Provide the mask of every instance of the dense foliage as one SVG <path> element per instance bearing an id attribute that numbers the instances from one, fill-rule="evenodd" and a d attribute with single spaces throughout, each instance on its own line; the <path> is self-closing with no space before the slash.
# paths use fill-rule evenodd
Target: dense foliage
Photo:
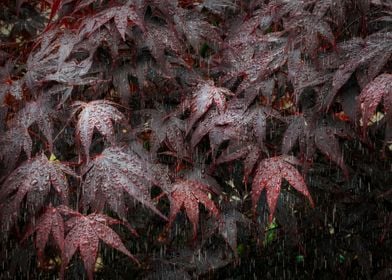
<path id="1" fill-rule="evenodd" d="M 163 1 L 153 0 L 3 0 L 0 5 L 0 175 L 1 279 L 48 278 L 58 275 L 66 279 L 89 278 L 120 279 L 132 277 L 155 279 L 226 278 L 252 277 L 310 279 L 318 277 L 385 279 L 392 277 L 392 59 L 392 3 L 388 0 L 194 0 Z"/>

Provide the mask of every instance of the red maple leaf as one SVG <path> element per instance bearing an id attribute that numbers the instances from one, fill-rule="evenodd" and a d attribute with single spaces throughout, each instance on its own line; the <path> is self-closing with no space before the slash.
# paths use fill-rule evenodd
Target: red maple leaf
<path id="1" fill-rule="evenodd" d="M 30 159 L 30 155 L 31 157 L 32 141 L 29 135 L 28 131 L 35 123 L 39 128 L 41 132 L 45 135 L 50 152 L 53 146 L 53 125 L 51 119 L 52 110 L 49 105 L 48 99 L 41 97 L 34 101 L 28 102 L 15 116 L 11 121 L 10 124 L 11 129 L 8 130 L 4 136 L 0 138 L 0 145 L 4 145 L 4 147 L 0 153 L 0 156 L 4 154 L 4 157 L 12 162 L 11 158 L 19 155 L 22 148 Z M 7 148 L 9 144 L 12 148 L 11 149 Z M 11 154 L 11 152 L 15 152 L 15 154 Z"/>
<path id="2" fill-rule="evenodd" d="M 76 177 L 77 175 L 68 167 L 59 162 L 50 160 L 43 154 L 27 161 L 10 174 L 4 182 L 0 191 L 0 208 L 1 222 L 6 232 L 15 223 L 18 216 L 20 205 L 25 197 L 28 208 L 34 213 L 40 210 L 44 203 L 52 186 L 64 204 L 68 202 L 68 185 L 65 173 Z"/>
<path id="3" fill-rule="evenodd" d="M 102 214 L 98 214 L 94 213 L 86 216 L 72 210 L 65 206 L 60 206 L 59 209 L 63 214 L 71 217 L 65 222 L 65 227 L 68 232 L 64 241 L 64 254 L 62 264 L 61 274 L 63 274 L 65 268 L 70 261 L 72 257 L 78 249 L 83 261 L 89 279 L 93 279 L 93 273 L 97 257 L 99 245 L 99 240 L 101 240 L 108 245 L 130 257 L 134 261 L 139 264 L 138 260 L 132 255 L 124 245 L 117 233 L 110 228 L 109 225 L 121 224 L 122 222 Z"/>
<path id="4" fill-rule="evenodd" d="M 268 158 L 261 161 L 258 165 L 252 185 L 252 203 L 254 212 L 256 212 L 258 202 L 262 191 L 265 189 L 266 191 L 267 202 L 269 207 L 269 219 L 272 221 L 281 189 L 282 179 L 284 179 L 294 188 L 308 198 L 312 207 L 314 207 L 314 203 L 308 190 L 305 182 L 299 171 L 291 164 L 299 164 L 295 158 L 287 156 L 278 156 L 276 157 Z"/>
<path id="5" fill-rule="evenodd" d="M 89 160 L 89 151 L 95 127 L 112 145 L 115 142 L 114 137 L 114 130 L 112 120 L 118 122 L 123 120 L 124 116 L 118 109 L 113 106 L 117 104 L 106 100 L 97 100 L 88 103 L 79 101 L 74 103 L 73 106 L 77 108 L 75 108 L 74 112 L 80 111 L 78 121 L 76 129 L 76 133 L 80 139 L 82 145 L 84 149 L 87 160 Z"/>
<path id="6" fill-rule="evenodd" d="M 282 154 L 288 154 L 298 142 L 301 156 L 305 158 L 304 168 L 305 174 L 309 166 L 309 162 L 311 162 L 316 152 L 316 148 L 318 149 L 332 161 L 336 163 L 342 170 L 346 177 L 350 175 L 347 167 L 344 162 L 343 154 L 341 150 L 339 142 L 336 136 L 344 138 L 350 138 L 353 134 L 352 130 L 348 124 L 343 122 L 339 122 L 329 118 L 321 120 L 317 119 L 317 114 L 302 114 L 294 117 L 284 134 L 282 145 Z"/>
<path id="7" fill-rule="evenodd" d="M 50 206 L 45 209 L 44 213 L 37 220 L 34 224 L 30 224 L 22 240 L 23 241 L 34 233 L 36 233 L 35 241 L 35 245 L 38 252 L 38 259 L 41 264 L 44 260 L 44 250 L 49 240 L 50 234 L 60 250 L 61 254 L 63 254 L 64 248 L 64 224 L 63 219 L 60 213 L 56 208 Z"/>
<path id="8" fill-rule="evenodd" d="M 342 64 L 334 74 L 332 85 L 332 89 L 326 97 L 326 103 L 328 108 L 331 106 L 335 97 L 339 91 L 349 79 L 356 70 L 362 66 L 367 66 L 367 74 L 365 80 L 369 81 L 376 77 L 383 68 L 392 52 L 392 47 L 390 43 L 391 37 L 390 33 L 386 32 L 386 33 L 381 32 L 373 34 L 367 38 L 366 43 L 362 49 L 349 56 L 349 60 Z"/>
<path id="9" fill-rule="evenodd" d="M 195 92 L 194 92 L 191 106 L 192 114 L 190 118 L 189 123 L 188 129 L 186 135 L 191 130 L 193 126 L 210 108 L 214 103 L 221 114 L 226 108 L 226 96 L 232 96 L 233 94 L 230 90 L 222 87 L 216 87 L 212 81 L 200 82 Z"/>
<path id="10" fill-rule="evenodd" d="M 173 184 L 169 199 L 171 203 L 169 218 L 169 222 L 167 228 L 171 228 L 177 214 L 184 208 L 189 219 L 193 227 L 193 238 L 196 239 L 197 235 L 197 230 L 199 218 L 199 203 L 202 203 L 217 219 L 220 216 L 220 212 L 213 201 L 209 198 L 208 193 L 212 192 L 213 188 L 199 181 L 186 179 L 179 179 Z"/>
<path id="11" fill-rule="evenodd" d="M 177 7 L 175 10 L 176 15 L 173 19 L 177 32 L 183 35 L 187 39 L 188 43 L 192 46 L 194 50 L 199 50 L 202 43 L 206 42 L 218 44 L 222 41 L 217 31 L 216 27 L 207 22 L 201 14 L 191 11 Z"/>
<path id="12" fill-rule="evenodd" d="M 128 19 L 133 25 L 137 25 L 141 28 L 144 29 L 143 23 L 136 11 L 134 7 L 125 5 L 122 6 L 112 7 L 104 10 L 92 17 L 84 20 L 79 31 L 80 38 L 87 36 L 97 30 L 112 19 L 114 20 L 115 25 L 123 40 L 125 41 L 125 37 L 126 29 L 128 25 Z"/>
<path id="13" fill-rule="evenodd" d="M 141 203 L 165 220 L 167 219 L 154 205 L 151 199 L 150 189 L 153 184 L 162 186 L 154 172 L 154 166 L 141 158 L 135 153 L 131 151 L 127 152 L 120 148 L 116 147 L 110 147 L 106 149 L 86 166 L 85 179 L 83 185 L 83 203 L 85 209 L 89 204 L 94 211 L 102 211 L 105 203 L 123 219 L 125 216 L 125 193 Z"/>

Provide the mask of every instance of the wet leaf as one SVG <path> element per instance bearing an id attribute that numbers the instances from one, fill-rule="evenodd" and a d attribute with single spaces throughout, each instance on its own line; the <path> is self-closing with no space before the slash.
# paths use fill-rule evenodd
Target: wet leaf
<path id="1" fill-rule="evenodd" d="M 121 122 L 125 116 L 115 107 L 116 104 L 112 102 L 104 100 L 97 100 L 88 103 L 82 102 L 73 102 L 74 112 L 81 110 L 78 117 L 78 121 L 76 129 L 76 133 L 79 138 L 84 149 L 85 154 L 88 162 L 89 158 L 89 152 L 93 134 L 95 129 L 101 133 L 111 144 L 115 144 L 114 130 L 112 121 L 117 122 Z"/>
<path id="2" fill-rule="evenodd" d="M 64 241 L 64 259 L 62 263 L 62 275 L 64 270 L 78 249 L 84 264 L 85 268 L 89 279 L 93 279 L 93 274 L 98 255 L 99 241 L 101 240 L 106 244 L 121 252 L 138 264 L 139 264 L 138 260 L 132 255 L 124 245 L 117 233 L 108 226 L 121 222 L 102 214 L 92 214 L 85 216 L 68 208 L 63 207 L 60 210 L 63 214 L 72 216 L 65 222 L 65 228 L 69 229 Z"/>
<path id="3" fill-rule="evenodd" d="M 145 161 L 134 152 L 125 150 L 117 147 L 111 147 L 104 150 L 103 153 L 97 156 L 86 166 L 84 170 L 85 179 L 83 183 L 83 203 L 85 210 L 89 205 L 95 211 L 102 211 L 106 203 L 107 205 L 122 218 L 126 217 L 125 193 L 151 210 L 162 218 L 166 220 L 166 217 L 155 207 L 151 197 L 150 191 L 153 184 L 163 187 L 169 182 L 163 182 L 164 177 L 157 178 L 159 174 L 155 173 L 153 165 Z"/>
<path id="4" fill-rule="evenodd" d="M 257 207 L 260 196 L 263 190 L 266 190 L 267 201 L 269 208 L 269 220 L 272 221 L 278 199 L 281 189 L 282 179 L 284 179 L 295 189 L 309 199 L 311 206 L 314 207 L 314 203 L 309 192 L 306 184 L 303 178 L 297 169 L 292 165 L 293 159 L 286 156 L 279 156 L 262 160 L 258 165 L 252 184 L 252 197 L 253 211 L 256 212 Z"/>
<path id="5" fill-rule="evenodd" d="M 26 198 L 26 203 L 28 207 L 33 213 L 37 213 L 44 205 L 46 199 L 52 187 L 63 203 L 68 203 L 68 183 L 65 175 L 78 176 L 68 167 L 59 162 L 48 160 L 46 156 L 42 154 L 25 162 L 10 174 L 3 183 L 0 192 L 0 203 L 1 223 L 3 231 L 7 233 L 17 220 L 22 201 Z"/>
<path id="6" fill-rule="evenodd" d="M 216 217 L 214 218 L 219 218 L 220 212 L 213 201 L 209 198 L 208 193 L 211 193 L 212 189 L 209 185 L 195 180 L 183 179 L 178 179 L 174 184 L 171 191 L 169 197 L 170 203 L 170 210 L 168 228 L 171 228 L 174 222 L 177 215 L 181 210 L 181 209 L 185 209 L 187 215 L 192 225 L 193 229 L 193 238 L 195 239 L 197 236 L 197 228 L 199 221 L 199 203 L 202 203 L 210 213 Z"/>

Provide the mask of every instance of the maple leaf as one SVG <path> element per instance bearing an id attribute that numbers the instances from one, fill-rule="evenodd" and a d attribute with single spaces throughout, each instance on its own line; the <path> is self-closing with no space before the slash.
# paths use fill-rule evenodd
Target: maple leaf
<path id="1" fill-rule="evenodd" d="M 387 121 L 391 122 L 392 108 L 392 74 L 382 74 L 378 76 L 364 88 L 361 92 L 359 96 L 359 105 L 362 116 L 363 130 L 363 134 L 365 134 L 370 119 L 375 112 L 377 107 L 383 98 L 384 104 L 385 115 L 389 117 Z"/>
<path id="2" fill-rule="evenodd" d="M 217 160 L 217 164 L 234 160 L 247 154 L 251 150 L 250 146 L 260 151 L 266 151 L 264 144 L 266 136 L 267 119 L 270 117 L 281 119 L 279 113 L 271 108 L 255 105 L 247 109 L 246 100 L 238 99 L 233 99 L 229 101 L 227 110 L 223 114 L 219 114 L 212 112 L 207 115 L 205 119 L 201 121 L 193 133 L 191 141 L 193 147 L 195 147 L 206 134 L 209 134 L 210 143 L 214 159 L 220 145 L 226 141 L 230 141 L 229 145 L 226 150 L 222 152 L 222 156 Z"/>
<path id="3" fill-rule="evenodd" d="M 125 210 L 124 193 L 126 193 L 164 219 L 167 219 L 154 205 L 151 199 L 150 189 L 153 184 L 163 187 L 161 181 L 165 177 L 161 175 L 159 179 L 154 172 L 154 166 L 141 158 L 135 153 L 131 151 L 127 152 L 120 148 L 116 147 L 109 147 L 103 151 L 103 153 L 95 157 L 85 168 L 85 179 L 83 183 L 83 204 L 85 208 L 90 205 L 94 211 L 101 211 L 106 202 L 113 211 L 117 213 L 121 218 L 125 218 Z"/>
<path id="4" fill-rule="evenodd" d="M 276 157 L 268 158 L 261 161 L 258 166 L 252 183 L 252 197 L 253 211 L 256 212 L 258 202 L 262 191 L 265 189 L 266 191 L 267 202 L 269 207 L 269 220 L 272 221 L 278 199 L 281 189 L 282 179 L 284 179 L 295 189 L 308 198 L 312 207 L 315 206 L 304 180 L 299 172 L 292 164 L 298 164 L 298 162 L 295 158 L 286 156 L 278 156 Z"/>
<path id="5" fill-rule="evenodd" d="M 301 12 L 301 13 L 291 17 L 285 24 L 285 29 L 294 33 L 299 33 L 295 35 L 297 40 L 302 43 L 302 47 L 306 52 L 312 56 L 316 56 L 315 55 L 319 46 L 319 41 L 318 36 L 320 36 L 329 42 L 331 45 L 335 45 L 335 39 L 331 28 L 328 23 L 316 16 L 314 16 L 307 12 Z"/>
<path id="6" fill-rule="evenodd" d="M 191 141 L 193 148 L 208 133 L 214 162 L 212 168 L 223 163 L 231 162 L 244 157 L 244 181 L 246 185 L 248 178 L 252 172 L 256 163 L 263 152 L 269 154 L 264 144 L 266 136 L 267 120 L 270 116 L 282 120 L 279 113 L 271 108 L 256 105 L 247 108 L 248 100 L 238 99 L 233 99 L 228 102 L 228 107 L 224 114 L 220 115 L 213 111 L 207 115 L 203 121 L 202 120 L 193 133 Z M 218 158 L 216 156 L 220 146 L 227 141 L 230 143 L 222 150 Z"/>
<path id="7" fill-rule="evenodd" d="M 30 210 L 34 213 L 42 207 L 52 187 L 53 187 L 63 203 L 68 203 L 68 184 L 65 174 L 77 177 L 77 175 L 68 167 L 59 162 L 50 160 L 43 154 L 25 162 L 11 173 L 4 182 L 0 191 L 0 205 L 3 228 L 7 231 L 16 221 L 22 201 L 26 198 L 26 203 Z"/>
<path id="8" fill-rule="evenodd" d="M 294 87 L 294 93 L 298 99 L 299 96 L 305 88 L 311 88 L 324 83 L 328 81 L 332 78 L 332 74 L 331 74 L 326 71 L 318 71 L 310 62 L 305 60 L 301 58 L 301 53 L 298 49 L 290 53 L 288 60 L 288 73 L 289 79 L 292 83 Z"/>
<path id="9" fill-rule="evenodd" d="M 171 228 L 173 224 L 178 213 L 184 208 L 193 228 L 193 239 L 195 240 L 197 236 L 197 230 L 199 218 L 199 203 L 202 203 L 206 208 L 210 212 L 217 218 L 219 218 L 220 212 L 213 201 L 209 198 L 208 193 L 214 190 L 208 185 L 199 181 L 187 179 L 178 179 L 173 185 L 171 191 L 169 195 L 170 205 L 169 224 L 168 222 L 167 228 Z"/>
<path id="10" fill-rule="evenodd" d="M 198 162 L 194 162 L 193 168 L 192 169 L 188 169 L 182 170 L 177 174 L 178 178 L 180 178 L 186 180 L 194 181 L 199 182 L 208 186 L 209 186 L 211 192 L 220 196 L 222 192 L 219 183 L 212 177 L 212 173 L 205 169 L 208 167 L 203 163 L 206 159 L 198 159 L 202 161 Z M 172 189 L 171 184 L 169 191 L 170 193 Z"/>
<path id="11" fill-rule="evenodd" d="M 231 135 L 230 130 L 225 130 L 223 126 L 226 124 L 230 124 L 231 122 L 235 125 L 236 121 L 240 121 L 245 113 L 246 109 L 242 101 L 243 100 L 233 99 L 227 103 L 227 108 L 225 112 L 221 114 L 216 110 L 212 110 L 208 111 L 204 119 L 199 123 L 195 129 L 192 134 L 191 144 L 193 148 L 199 143 L 204 136 L 208 134 L 213 130 L 218 130 L 223 133 L 227 132 L 227 134 Z M 230 137 L 222 137 L 218 139 L 220 139 L 223 141 L 230 139 Z M 236 132 L 234 135 L 238 135 Z M 218 145 L 221 143 L 215 143 Z"/>
<path id="12" fill-rule="evenodd" d="M 88 162 L 89 158 L 89 151 L 95 127 L 111 144 L 115 144 L 114 131 L 112 121 L 119 122 L 123 120 L 124 116 L 118 109 L 114 107 L 116 103 L 110 101 L 104 100 L 96 100 L 88 103 L 79 101 L 73 103 L 74 113 L 76 113 L 80 110 L 76 129 L 76 133 L 79 138 L 84 149 L 85 154 Z"/>
<path id="13" fill-rule="evenodd" d="M 71 216 L 65 223 L 65 227 L 68 231 L 64 241 L 64 256 L 62 262 L 62 274 L 75 253 L 78 249 L 83 261 L 89 279 L 93 279 L 94 268 L 96 263 L 99 246 L 99 240 L 101 240 L 108 245 L 126 255 L 138 264 L 139 264 L 138 260 L 132 255 L 124 245 L 117 233 L 108 226 L 121 223 L 122 222 L 102 214 L 98 214 L 94 213 L 86 216 L 72 210 L 65 206 L 61 206 L 59 209 L 63 215 Z"/>
<path id="14" fill-rule="evenodd" d="M 29 87 L 33 87 L 35 83 L 45 78 L 49 74 L 57 71 L 58 67 L 56 63 L 60 57 L 59 50 L 59 46 L 61 42 L 61 37 L 57 37 L 57 30 L 52 30 L 44 33 L 41 37 L 39 42 L 37 42 L 37 47 L 30 53 L 26 63 L 27 67 L 26 80 Z"/>
<path id="15" fill-rule="evenodd" d="M 112 19 L 114 20 L 115 25 L 123 40 L 125 41 L 125 37 L 126 29 L 128 25 L 128 20 L 134 25 L 139 26 L 144 31 L 144 25 L 138 14 L 133 6 L 124 5 L 122 6 L 112 7 L 104 10 L 100 12 L 94 16 L 90 18 L 85 19 L 82 23 L 79 30 L 79 37 L 82 38 L 91 34 L 97 30 Z"/>
<path id="16" fill-rule="evenodd" d="M 97 77 L 91 75 L 87 76 L 91 70 L 93 63 L 93 57 L 101 43 L 105 40 L 105 32 L 97 33 L 84 40 L 80 40 L 77 35 L 68 30 L 64 31 L 57 28 L 43 33 L 38 42 L 39 46 L 34 49 L 29 55 L 27 62 L 27 66 L 26 81 L 28 86 L 32 88 L 40 82 L 54 81 L 65 84 L 69 86 L 76 85 L 82 85 L 91 84 L 97 81 Z"/>
<path id="17" fill-rule="evenodd" d="M 201 45 L 204 41 L 215 43 L 219 43 L 222 41 L 215 27 L 211 25 L 211 24 L 204 20 L 203 16 L 196 12 L 180 8 L 176 8 L 173 18 L 177 32 L 184 35 L 187 40 L 194 50 L 198 51 Z"/>
<path id="18" fill-rule="evenodd" d="M 327 95 L 326 100 L 327 108 L 329 108 L 338 92 L 341 88 L 349 79 L 356 69 L 362 66 L 367 66 L 367 80 L 370 81 L 374 79 L 382 69 L 385 64 L 387 63 L 388 59 L 392 53 L 392 44 L 390 43 L 392 39 L 392 32 L 381 32 L 373 34 L 367 38 L 365 46 L 361 49 L 351 58 L 347 61 L 341 64 L 338 70 L 334 74 L 331 92 Z"/>
<path id="19" fill-rule="evenodd" d="M 41 264 L 44 260 L 44 250 L 49 240 L 49 236 L 51 235 L 62 255 L 64 251 L 64 222 L 60 212 L 55 208 L 50 205 L 45 210 L 34 224 L 30 224 L 27 229 L 23 238 L 22 241 L 26 239 L 33 234 L 36 233 L 35 242 L 35 246 L 37 250 L 38 259 Z"/>
<path id="20" fill-rule="evenodd" d="M 226 96 L 232 96 L 233 94 L 230 90 L 222 87 L 216 87 L 212 81 L 203 82 L 205 81 L 199 83 L 197 88 L 193 95 L 191 106 L 192 114 L 189 121 L 188 129 L 186 135 L 191 130 L 193 126 L 210 108 L 214 103 L 217 108 L 219 113 L 223 113 L 226 108 Z"/>
<path id="21" fill-rule="evenodd" d="M 11 170 L 15 165 L 17 161 L 22 150 L 24 151 L 29 159 L 31 158 L 32 146 L 32 141 L 28 132 L 26 128 L 20 127 L 18 128 L 13 128 L 7 131 L 2 135 L 0 135 L 0 159 L 2 159 L 4 168 Z"/>
<path id="22" fill-rule="evenodd" d="M 119 95 L 121 99 L 121 103 L 123 106 L 127 106 L 131 96 L 131 89 L 129 79 L 129 75 L 133 72 L 130 66 L 128 65 L 124 65 L 126 66 L 122 66 L 116 67 L 113 72 L 112 78 L 112 82 L 117 94 Z"/>
<path id="23" fill-rule="evenodd" d="M 169 115 L 161 111 L 157 110 L 143 110 L 138 112 L 142 114 L 149 117 L 149 121 L 142 124 L 139 130 L 142 131 L 151 130 L 152 134 L 150 137 L 150 151 L 154 156 L 157 152 L 161 144 L 164 142 L 169 149 L 171 151 L 165 154 L 170 154 L 180 159 L 185 159 L 189 161 L 191 157 L 190 150 L 186 143 L 184 138 L 185 124 L 182 120 L 172 115 Z M 146 129 L 146 124 L 149 126 Z"/>
<path id="24" fill-rule="evenodd" d="M 230 47 L 223 51 L 224 53 L 224 64 L 228 66 L 227 72 L 224 76 L 224 82 L 234 78 L 242 77 L 242 83 L 245 83 L 239 87 L 238 91 L 253 87 L 254 82 L 267 79 L 270 75 L 279 70 L 287 61 L 287 38 L 284 38 L 281 33 L 277 32 L 259 36 L 251 40 L 252 43 L 242 45 L 243 38 L 241 37 L 237 39 L 238 33 L 235 33 L 233 38 L 230 38 L 228 43 Z M 240 39 L 240 43 L 236 41 Z"/>
<path id="25" fill-rule="evenodd" d="M 147 29 L 145 33 L 146 39 L 143 43 L 149 48 L 154 58 L 160 63 L 167 63 L 165 56 L 165 52 L 170 52 L 181 57 L 182 53 L 182 49 L 186 46 L 179 40 L 175 30 L 170 29 L 165 26 L 159 25 L 151 21 L 146 21 Z"/>
<path id="26" fill-rule="evenodd" d="M 255 165 L 259 160 L 263 153 L 268 155 L 268 152 L 265 147 L 261 147 L 252 141 L 248 140 L 249 141 L 241 142 L 231 141 L 227 147 L 222 152 L 219 157 L 215 161 L 213 166 L 234 161 L 234 160 L 243 159 L 244 170 L 243 181 L 245 185 L 245 188 L 247 188 L 248 179 L 254 169 Z"/>
<path id="27" fill-rule="evenodd" d="M 326 0 L 324 1 L 317 1 L 313 9 L 312 14 L 316 15 L 318 17 L 322 18 L 328 10 L 330 7 L 333 1 L 331 0 Z"/>
<path id="28" fill-rule="evenodd" d="M 40 97 L 37 101 L 28 102 L 13 118 L 10 123 L 11 129 L 7 130 L 5 134 L 0 137 L 0 147 L 3 147 L 0 152 L 0 158 L 2 158 L 12 166 L 16 163 L 18 157 L 23 148 L 26 153 L 28 158 L 31 158 L 32 142 L 28 130 L 33 124 L 37 124 L 39 128 L 45 136 L 48 143 L 49 150 L 52 151 L 53 143 L 53 125 L 51 119 L 52 109 L 45 98 Z"/>
<path id="29" fill-rule="evenodd" d="M 20 100 L 22 99 L 22 90 L 23 80 L 12 80 L 2 81 L 0 77 L 1 84 L 0 85 L 0 103 L 4 103 L 5 97 L 8 95 L 6 94 L 11 94 L 15 99 Z"/>
<path id="30" fill-rule="evenodd" d="M 348 138 L 354 134 L 351 129 L 346 123 L 333 121 L 329 119 L 323 120 L 317 120 L 317 116 L 315 114 L 311 115 L 304 114 L 293 118 L 283 137 L 282 148 L 282 153 L 286 154 L 291 151 L 296 143 L 299 142 L 300 154 L 305 157 L 305 169 L 308 168 L 307 164 L 311 160 L 315 153 L 317 148 L 340 167 L 347 178 L 348 176 L 348 170 L 344 162 L 343 157 L 338 140 L 337 140 L 336 136 Z"/>

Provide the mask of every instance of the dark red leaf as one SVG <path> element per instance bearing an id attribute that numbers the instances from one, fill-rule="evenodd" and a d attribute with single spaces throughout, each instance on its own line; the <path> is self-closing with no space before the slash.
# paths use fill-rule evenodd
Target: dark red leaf
<path id="1" fill-rule="evenodd" d="M 266 191 L 267 202 L 269 207 L 269 220 L 272 221 L 281 188 L 282 179 L 286 179 L 291 186 L 309 199 L 311 206 L 314 207 L 314 203 L 309 192 L 305 182 L 298 170 L 291 164 L 296 163 L 295 159 L 285 156 L 276 157 L 265 159 L 258 165 L 252 185 L 252 203 L 254 212 L 256 211 L 257 205 L 262 191 L 265 189 Z"/>
<path id="2" fill-rule="evenodd" d="M 308 166 L 308 162 L 313 158 L 316 151 L 316 147 L 324 154 L 341 168 L 346 176 L 348 176 L 348 170 L 344 163 L 343 155 L 340 149 L 338 139 L 337 141 L 336 136 L 348 138 L 352 136 L 353 133 L 348 124 L 330 120 L 321 121 L 316 119 L 317 115 L 304 115 L 300 116 L 293 118 L 283 137 L 282 148 L 282 153 L 287 154 L 292 150 L 298 141 L 301 155 L 305 157 L 305 173 Z"/>
<path id="3" fill-rule="evenodd" d="M 37 251 L 38 259 L 42 264 L 44 255 L 44 250 L 49 240 L 49 236 L 51 235 L 62 255 L 64 251 L 64 224 L 62 216 L 56 208 L 50 206 L 45 209 L 45 211 L 34 224 L 29 225 L 27 230 L 23 239 L 27 238 L 36 232 L 35 244 Z"/>
<path id="4" fill-rule="evenodd" d="M 169 196 L 169 199 L 171 203 L 170 209 L 169 220 L 168 228 L 171 228 L 172 224 L 173 224 L 178 213 L 184 208 L 191 223 L 193 227 L 193 238 L 195 239 L 197 236 L 197 228 L 199 220 L 199 203 L 201 203 L 205 206 L 207 210 L 213 214 L 217 218 L 219 218 L 220 212 L 213 201 L 208 197 L 208 193 L 212 191 L 210 186 L 198 181 L 194 180 L 185 179 L 181 179 L 176 181 L 172 187 L 172 190 Z"/>
<path id="5" fill-rule="evenodd" d="M 166 217 L 155 207 L 151 197 L 150 190 L 153 184 L 163 187 L 167 182 L 160 183 L 165 179 L 161 174 L 159 179 L 154 171 L 154 166 L 141 158 L 135 153 L 131 151 L 126 153 L 122 148 L 111 147 L 106 149 L 86 166 L 85 179 L 83 185 L 83 203 L 86 209 L 89 204 L 94 211 L 102 211 L 105 203 L 122 218 L 126 217 L 124 192 L 126 193 L 161 217 L 166 220 Z"/>
<path id="6" fill-rule="evenodd" d="M 25 197 L 27 205 L 34 214 L 42 208 L 52 186 L 63 203 L 68 203 L 68 185 L 65 173 L 76 177 L 76 174 L 68 167 L 57 161 L 48 160 L 45 155 L 40 155 L 24 163 L 11 173 L 4 182 L 0 191 L 0 206 L 1 220 L 3 228 L 6 232 L 15 223 L 19 212 L 20 205 Z"/>
<path id="7" fill-rule="evenodd" d="M 115 107 L 116 103 L 104 100 L 96 100 L 88 103 L 82 102 L 74 102 L 73 106 L 75 107 L 74 112 L 81 110 L 79 114 L 78 121 L 76 129 L 76 133 L 80 140 L 84 150 L 87 160 L 89 160 L 89 151 L 92 139 L 93 134 L 95 128 L 99 132 L 113 145 L 115 141 L 114 134 L 114 130 L 112 120 L 116 122 L 121 122 L 125 116 Z"/>
<path id="8" fill-rule="evenodd" d="M 327 102 L 328 108 L 332 103 L 334 98 L 342 86 L 346 83 L 357 68 L 368 63 L 373 64 L 371 68 L 373 71 L 368 73 L 368 78 L 371 80 L 376 76 L 388 60 L 375 60 L 378 56 L 386 57 L 387 52 L 390 56 L 392 53 L 392 46 L 391 41 L 392 37 L 391 33 L 384 33 L 374 34 L 368 38 L 365 46 L 353 57 L 346 62 L 340 65 L 339 69 L 335 73 L 333 79 L 333 87 L 331 92 L 327 98 Z"/>
<path id="9" fill-rule="evenodd" d="M 82 23 L 79 32 L 79 37 L 82 38 L 91 34 L 97 30 L 112 19 L 113 19 L 117 29 L 121 36 L 124 41 L 126 29 L 128 25 L 128 20 L 134 25 L 138 26 L 142 29 L 144 29 L 143 23 L 141 20 L 134 7 L 125 5 L 123 6 L 119 6 L 106 9 L 102 11 L 96 15 L 90 18 L 85 19 Z"/>
<path id="10" fill-rule="evenodd" d="M 126 255 L 138 264 L 139 264 L 138 260 L 132 255 L 124 245 L 117 233 L 107 226 L 113 224 L 116 220 L 102 214 L 91 214 L 87 216 L 83 216 L 82 214 L 76 212 L 72 212 L 72 210 L 66 210 L 66 214 L 70 214 L 74 216 L 66 221 L 66 226 L 69 230 L 65 238 L 64 245 L 64 258 L 62 262 L 62 273 L 78 249 L 82 259 L 89 279 L 93 279 L 93 274 L 99 247 L 99 240 L 101 240 L 108 245 Z"/>
<path id="11" fill-rule="evenodd" d="M 226 108 L 226 96 L 231 96 L 233 95 L 230 90 L 222 87 L 216 87 L 212 81 L 202 81 L 198 86 L 196 90 L 193 94 L 192 107 L 192 115 L 189 121 L 187 135 L 193 126 L 210 108 L 214 103 L 217 108 L 219 113 L 223 113 Z"/>

